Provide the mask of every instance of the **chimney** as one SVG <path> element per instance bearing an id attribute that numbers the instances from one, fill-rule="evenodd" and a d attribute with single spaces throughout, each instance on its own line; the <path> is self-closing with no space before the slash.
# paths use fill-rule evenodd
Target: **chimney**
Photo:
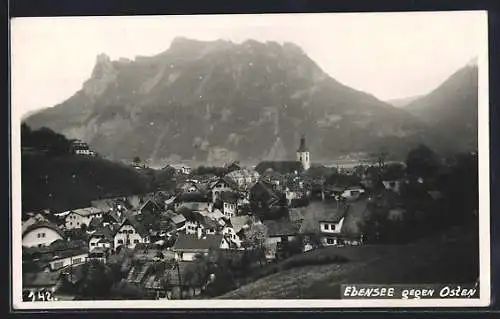
<path id="1" fill-rule="evenodd" d="M 202 231 L 201 227 L 198 226 L 197 229 L 197 235 L 198 239 L 201 239 L 202 235 Z"/>

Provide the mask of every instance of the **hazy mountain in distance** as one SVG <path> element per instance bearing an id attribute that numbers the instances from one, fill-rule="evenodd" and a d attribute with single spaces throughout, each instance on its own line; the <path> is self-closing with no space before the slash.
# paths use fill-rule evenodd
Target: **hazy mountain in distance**
<path id="1" fill-rule="evenodd" d="M 450 76 L 446 81 L 430 93 L 408 104 L 404 109 L 423 120 L 429 125 L 440 135 L 450 140 L 454 140 L 455 147 L 460 150 L 468 151 L 477 149 L 478 119 L 478 73 L 477 58 L 473 60 Z"/>
<path id="2" fill-rule="evenodd" d="M 172 41 L 169 49 L 155 56 L 113 61 L 104 54 L 99 55 L 90 78 L 79 91 L 63 103 L 30 116 L 25 122 L 34 128 L 46 126 L 71 138 L 79 138 L 89 143 L 91 147 L 109 158 L 130 161 L 135 155 L 154 163 L 187 160 L 203 163 L 219 163 L 232 160 L 258 161 L 264 158 L 294 159 L 301 134 L 305 134 L 313 161 L 327 160 L 340 154 L 376 151 L 384 147 L 392 154 L 404 156 L 409 148 L 422 141 L 439 144 L 440 139 L 434 135 L 421 120 L 370 95 L 343 85 L 327 74 L 299 47 L 293 43 L 261 42 L 249 40 L 239 44 L 221 40 L 205 42 L 178 37 Z"/>
<path id="3" fill-rule="evenodd" d="M 416 100 L 422 97 L 424 95 L 417 95 L 415 96 L 408 97 L 402 98 L 392 99 L 385 101 L 389 104 L 395 107 L 400 108 L 407 106 L 407 105 Z"/>

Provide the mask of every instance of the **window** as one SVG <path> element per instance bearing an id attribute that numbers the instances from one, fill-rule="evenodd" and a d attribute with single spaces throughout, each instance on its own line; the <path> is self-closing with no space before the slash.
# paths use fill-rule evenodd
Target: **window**
<path id="1" fill-rule="evenodd" d="M 91 246 L 95 246 L 97 244 L 95 243 L 91 243 Z"/>
<path id="2" fill-rule="evenodd" d="M 118 240 L 118 244 L 123 244 L 123 240 L 119 239 L 121 240 Z"/>
<path id="3" fill-rule="evenodd" d="M 83 259 L 79 258 L 75 258 L 74 260 L 73 258 L 73 263 L 77 264 L 75 263 L 81 263 L 81 260 Z"/>
<path id="4" fill-rule="evenodd" d="M 61 260 L 60 262 L 56 262 L 53 264 L 53 268 L 56 269 L 58 269 L 64 266 L 64 264 Z"/>
<path id="5" fill-rule="evenodd" d="M 128 246 L 130 243 L 130 239 L 127 239 L 127 242 L 126 242 Z"/>
<path id="6" fill-rule="evenodd" d="M 71 226 L 74 224 L 71 222 L 68 224 Z"/>
<path id="7" fill-rule="evenodd" d="M 325 230 L 329 230 L 329 224 L 325 224 L 323 225 L 324 229 Z"/>
<path id="8" fill-rule="evenodd" d="M 330 238 L 327 239 L 327 244 L 332 245 L 334 244 L 334 239 Z"/>
<path id="9" fill-rule="evenodd" d="M 134 230 L 129 230 L 128 233 L 130 234 L 134 234 Z"/>
<path id="10" fill-rule="evenodd" d="M 331 230 L 335 230 L 335 228 L 336 228 L 334 224 L 333 224 L 331 225 L 330 226 Z"/>
<path id="11" fill-rule="evenodd" d="M 46 233 L 45 235 L 45 233 L 41 233 L 41 237 L 44 238 L 45 238 Z"/>
<path id="12" fill-rule="evenodd" d="M 140 242 L 138 241 L 140 240 L 136 239 L 134 240 L 134 244 L 136 244 Z"/>
<path id="13" fill-rule="evenodd" d="M 77 226 L 81 225 L 79 224 L 81 223 L 77 222 Z"/>
<path id="14" fill-rule="evenodd" d="M 39 232 L 37 235 L 37 238 L 40 238 L 41 236 L 41 234 Z"/>

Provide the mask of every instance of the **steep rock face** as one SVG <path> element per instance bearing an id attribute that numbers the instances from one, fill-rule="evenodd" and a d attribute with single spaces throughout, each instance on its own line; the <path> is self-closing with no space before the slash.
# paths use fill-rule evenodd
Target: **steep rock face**
<path id="1" fill-rule="evenodd" d="M 478 71 L 477 60 L 474 60 L 456 72 L 437 88 L 429 94 L 416 100 L 405 107 L 407 111 L 422 119 L 436 131 L 440 135 L 450 140 L 454 140 L 453 146 L 459 150 L 468 151 L 477 149 L 478 145 L 477 135 L 478 123 Z"/>
<path id="2" fill-rule="evenodd" d="M 371 95 L 350 88 L 338 82 L 325 73 L 296 44 L 269 42 L 263 43 L 251 40 L 238 44 L 221 40 L 208 42 L 176 38 L 165 52 L 149 57 L 138 57 L 132 61 L 124 59 L 113 61 L 103 55 L 99 56 L 91 77 L 76 94 L 61 104 L 30 116 L 25 122 L 33 127 L 47 126 L 68 136 L 84 139 L 100 153 L 111 158 L 129 160 L 137 156 L 157 164 L 167 160 L 180 159 L 216 163 L 232 160 L 255 161 L 265 158 L 294 159 L 300 134 L 306 134 L 309 149 L 315 160 L 326 160 L 342 153 L 369 152 L 385 147 L 395 154 L 403 154 L 416 143 L 425 140 L 431 144 L 437 140 L 418 119 L 377 99 Z"/>

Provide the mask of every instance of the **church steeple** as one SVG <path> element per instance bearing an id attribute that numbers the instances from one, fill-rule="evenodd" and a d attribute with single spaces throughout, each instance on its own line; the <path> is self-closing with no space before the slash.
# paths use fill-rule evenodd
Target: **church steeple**
<path id="1" fill-rule="evenodd" d="M 300 140 L 300 144 L 298 149 L 297 152 L 297 160 L 301 163 L 304 170 L 308 170 L 310 167 L 310 155 L 308 150 L 307 149 L 304 135 L 302 135 Z"/>
<path id="2" fill-rule="evenodd" d="M 297 151 L 298 152 L 307 152 L 307 150 L 305 141 L 305 137 L 306 136 L 302 135 L 300 141 L 300 145 Z"/>

